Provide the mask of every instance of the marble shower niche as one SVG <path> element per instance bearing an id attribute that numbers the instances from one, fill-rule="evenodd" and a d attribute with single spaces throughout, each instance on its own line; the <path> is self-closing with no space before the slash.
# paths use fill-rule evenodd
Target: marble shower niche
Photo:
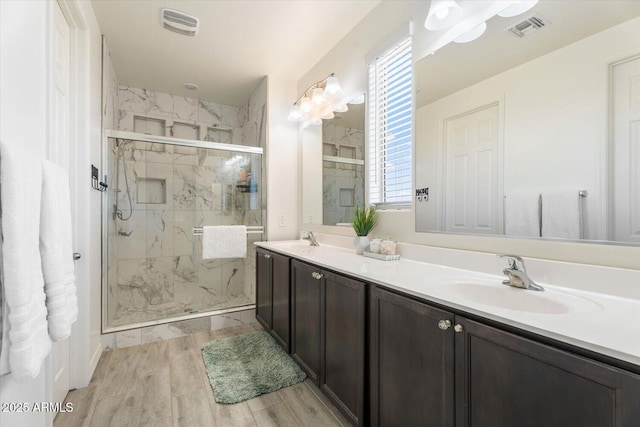
<path id="1" fill-rule="evenodd" d="M 193 235 L 193 228 L 208 225 L 236 225 L 259 226 L 263 225 L 262 168 L 262 155 L 255 152 L 245 152 L 241 146 L 227 150 L 207 148 L 207 142 L 197 142 L 194 146 L 108 138 L 108 156 L 110 179 L 107 197 L 108 214 L 105 218 L 107 248 L 107 274 L 104 295 L 104 330 L 112 330 L 146 322 L 169 321 L 183 316 L 249 306 L 255 303 L 255 261 L 253 251 L 249 250 L 245 259 L 203 260 L 201 236 Z M 247 246 L 263 238 L 261 234 L 247 234 Z"/>

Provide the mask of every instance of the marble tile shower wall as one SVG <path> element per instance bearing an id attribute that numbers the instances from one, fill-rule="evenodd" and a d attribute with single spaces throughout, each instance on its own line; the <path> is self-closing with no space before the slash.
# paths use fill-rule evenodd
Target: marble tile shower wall
<path id="1" fill-rule="evenodd" d="M 184 97 L 127 86 L 119 85 L 117 94 L 118 110 L 117 130 L 135 131 L 136 119 L 153 119 L 157 125 L 152 129 L 144 129 L 143 133 L 160 134 L 164 136 L 184 136 L 175 134 L 180 126 L 193 128 L 195 139 L 262 147 L 266 147 L 266 78 L 251 95 L 248 102 L 242 107 L 226 105 L 210 101 Z"/>
<path id="2" fill-rule="evenodd" d="M 261 211 L 259 203 L 252 210 L 250 198 L 256 194 L 238 192 L 235 184 L 240 173 L 240 163 L 231 161 L 237 155 L 232 152 L 158 144 L 131 142 L 120 146 L 119 152 L 121 169 L 123 160 L 126 171 L 121 170 L 118 178 L 120 191 L 113 185 L 118 207 L 126 217 L 131 213 L 131 219 L 124 221 L 117 219 L 112 223 L 115 237 L 111 276 L 108 299 L 111 307 L 111 327 L 161 318 L 173 315 L 212 310 L 251 303 L 254 292 L 254 275 L 245 273 L 253 263 L 251 250 L 247 259 L 216 260 L 202 260 L 201 238 L 192 234 L 192 227 L 207 225 L 261 224 Z M 259 175 L 260 163 L 258 159 L 255 166 Z"/>
<path id="3" fill-rule="evenodd" d="M 216 142 L 220 142 L 249 145 L 258 144 L 246 144 L 243 140 L 243 126 L 247 116 L 247 107 L 230 106 L 209 101 L 172 95 L 148 90 L 120 85 L 118 89 L 119 114 L 118 129 L 124 131 L 132 131 L 136 130 L 136 118 L 153 119 L 159 126 L 153 129 L 137 129 L 143 133 L 149 133 L 157 135 L 183 137 L 177 134 L 179 128 L 189 127 L 194 128 L 196 135 L 187 139 L 211 140 L 210 135 L 216 135 Z M 216 130 L 232 128 L 231 135 Z"/>
<path id="4" fill-rule="evenodd" d="M 364 206 L 364 166 L 323 161 L 323 224 L 333 224 L 349 222 L 355 213 L 355 206 Z M 364 159 L 364 134 L 362 130 L 350 128 L 329 123 L 323 123 L 323 155 L 355 159 Z"/>
<path id="5" fill-rule="evenodd" d="M 235 153 L 188 147 L 134 142 L 121 146 L 121 153 L 111 144 L 112 157 L 110 166 L 112 175 L 109 197 L 127 215 L 129 211 L 127 194 L 124 187 L 124 171 L 119 171 L 120 191 L 114 186 L 117 155 L 122 156 L 120 169 L 125 168 L 132 204 L 130 221 L 113 220 L 108 235 L 108 326 L 118 326 L 170 317 L 191 312 L 201 312 L 253 303 L 255 292 L 255 262 L 253 251 L 249 250 L 247 259 L 202 261 L 200 238 L 192 235 L 192 227 L 205 225 L 264 224 L 265 193 L 240 193 L 234 190 L 240 167 L 229 161 Z M 135 118 L 149 118 L 164 122 L 164 136 L 171 136 L 175 124 L 188 124 L 198 127 L 200 139 L 206 140 L 216 125 L 233 129 L 230 141 L 216 141 L 265 147 L 266 85 L 264 81 L 242 108 L 123 86 L 118 87 L 119 111 L 118 130 L 133 131 Z M 199 324 L 209 322 L 211 328 L 247 321 L 247 313 L 198 319 Z M 181 330 L 178 326 L 163 325 L 142 330 L 164 331 L 160 335 L 174 336 Z M 252 174 L 260 178 L 263 164 L 258 156 L 250 160 Z M 125 344 L 126 336 L 142 334 L 139 329 L 118 335 Z M 103 344 L 109 347 L 115 334 L 104 335 Z M 262 235 L 249 235 L 249 242 L 261 239 Z"/>

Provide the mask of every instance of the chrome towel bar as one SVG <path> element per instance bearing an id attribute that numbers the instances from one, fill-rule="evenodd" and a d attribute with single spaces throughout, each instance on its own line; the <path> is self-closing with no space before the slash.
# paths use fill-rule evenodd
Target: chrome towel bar
<path id="1" fill-rule="evenodd" d="M 264 227 L 262 226 L 247 226 L 247 234 L 260 234 L 264 233 Z M 203 227 L 193 227 L 192 232 L 193 235 L 202 235 L 203 233 Z"/>

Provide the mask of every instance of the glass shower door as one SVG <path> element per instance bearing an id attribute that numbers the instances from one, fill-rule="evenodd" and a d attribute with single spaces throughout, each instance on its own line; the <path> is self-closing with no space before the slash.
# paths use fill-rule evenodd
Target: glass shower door
<path id="1" fill-rule="evenodd" d="M 192 146 L 109 138 L 109 166 L 112 176 L 107 196 L 106 239 L 107 266 L 105 300 L 105 329 L 162 321 L 174 317 L 251 305 L 254 301 L 255 262 L 250 242 L 262 239 L 262 234 L 248 234 L 247 259 L 202 260 L 202 238 L 194 234 L 194 227 L 209 225 L 235 225 L 262 226 L 263 220 L 261 179 L 262 173 L 262 155 L 258 153 L 207 148 L 205 143 Z"/>

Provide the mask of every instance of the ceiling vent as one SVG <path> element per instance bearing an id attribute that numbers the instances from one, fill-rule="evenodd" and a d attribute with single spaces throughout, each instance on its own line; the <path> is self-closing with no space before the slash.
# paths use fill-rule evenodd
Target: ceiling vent
<path id="1" fill-rule="evenodd" d="M 168 30 L 183 35 L 192 37 L 196 35 L 199 28 L 199 19 L 180 11 L 166 8 L 161 9 L 161 19 L 163 27 Z"/>
<path id="2" fill-rule="evenodd" d="M 542 29 L 549 25 L 548 21 L 538 15 L 534 15 L 520 22 L 505 30 L 505 31 L 514 35 L 520 38 L 529 35 Z"/>

